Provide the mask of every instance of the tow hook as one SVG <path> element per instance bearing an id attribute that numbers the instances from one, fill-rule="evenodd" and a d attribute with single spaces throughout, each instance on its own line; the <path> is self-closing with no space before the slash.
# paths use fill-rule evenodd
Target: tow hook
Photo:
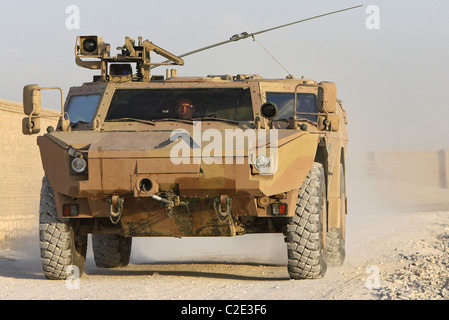
<path id="1" fill-rule="evenodd" d="M 107 200 L 109 207 L 109 215 L 110 219 L 113 224 L 117 224 L 120 220 L 121 216 L 123 210 L 124 198 L 122 198 L 117 195 L 112 195 L 111 197 L 107 199 Z"/>
<path id="2" fill-rule="evenodd" d="M 231 213 L 231 208 L 233 199 L 231 197 L 225 196 L 222 195 L 215 198 L 214 204 L 214 208 L 217 215 L 218 216 L 222 216 L 220 217 L 227 218 Z M 223 206 L 226 208 L 225 211 L 221 211 Z"/>

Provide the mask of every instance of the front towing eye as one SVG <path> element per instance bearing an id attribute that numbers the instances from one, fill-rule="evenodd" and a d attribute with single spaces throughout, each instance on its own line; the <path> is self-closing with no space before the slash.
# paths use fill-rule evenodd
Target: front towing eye
<path id="1" fill-rule="evenodd" d="M 124 198 L 119 197 L 118 195 L 112 195 L 111 197 L 107 198 L 107 200 L 109 207 L 109 217 L 111 221 L 113 224 L 117 224 L 120 220 L 121 216 L 123 210 Z"/>

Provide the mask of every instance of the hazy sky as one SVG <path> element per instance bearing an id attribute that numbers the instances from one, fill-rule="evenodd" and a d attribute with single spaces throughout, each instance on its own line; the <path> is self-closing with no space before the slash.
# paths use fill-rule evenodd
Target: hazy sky
<path id="1" fill-rule="evenodd" d="M 293 76 L 337 82 L 340 97 L 347 109 L 352 150 L 360 151 L 379 150 L 424 150 L 447 149 L 449 138 L 449 81 L 449 44 L 448 1 L 375 0 L 371 1 L 293 0 L 213 0 L 151 1 L 145 0 L 109 1 L 5 1 L 0 3 L 0 37 L 2 45 L 0 64 L 2 83 L 0 87 L 0 99 L 22 101 L 22 87 L 30 82 L 44 86 L 60 86 L 66 95 L 70 87 L 90 81 L 95 72 L 75 66 L 74 58 L 75 36 L 97 34 L 114 48 L 123 45 L 125 35 L 147 39 L 175 54 L 181 54 L 197 48 L 228 39 L 234 34 L 246 31 L 250 33 L 343 8 L 364 4 L 362 8 L 288 27 L 258 36 L 257 40 L 278 59 Z M 185 66 L 177 68 L 179 76 L 204 76 L 210 74 L 258 74 L 267 78 L 282 78 L 287 75 L 254 41 L 247 39 L 185 58 Z M 80 14 L 79 29 L 68 29 L 65 22 L 72 17 L 65 11 L 69 5 L 77 5 Z M 365 21 L 376 21 L 365 11 L 370 4 L 379 8 L 379 29 L 368 29 Z M 165 74 L 165 69 L 153 69 L 153 74 Z M 48 108 L 59 109 L 59 105 L 47 105 Z M 153 61 L 162 61 L 154 54 Z M 47 101 L 57 101 L 51 95 Z"/>

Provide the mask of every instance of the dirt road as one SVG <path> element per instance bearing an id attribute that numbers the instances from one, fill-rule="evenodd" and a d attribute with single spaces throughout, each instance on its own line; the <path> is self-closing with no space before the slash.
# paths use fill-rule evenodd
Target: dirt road
<path id="1" fill-rule="evenodd" d="M 341 267 L 329 269 L 325 277 L 319 280 L 299 281 L 290 280 L 285 266 L 287 258 L 282 236 L 272 235 L 257 235 L 226 239 L 134 239 L 131 263 L 127 268 L 112 270 L 99 269 L 95 266 L 91 252 L 89 252 L 85 275 L 78 281 L 46 281 L 41 272 L 37 236 L 31 241 L 25 241 L 20 249 L 0 251 L 0 299 L 165 299 L 200 299 L 262 299 L 267 300 L 316 299 L 448 299 L 448 270 L 449 212 L 429 212 L 395 213 L 373 211 L 362 215 L 353 214 L 347 218 L 346 263 Z"/>

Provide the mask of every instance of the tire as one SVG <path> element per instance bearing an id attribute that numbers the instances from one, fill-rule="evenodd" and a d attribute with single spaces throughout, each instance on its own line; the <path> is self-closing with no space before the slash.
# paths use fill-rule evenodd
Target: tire
<path id="1" fill-rule="evenodd" d="M 341 228 L 330 228 L 327 234 L 326 260 L 329 266 L 339 266 L 343 265 L 345 258 L 345 241 L 344 237 L 345 233 L 345 222 L 346 200 L 346 193 L 343 164 L 340 164 L 340 190 L 341 212 Z"/>
<path id="2" fill-rule="evenodd" d="M 288 270 L 289 274 L 292 279 L 318 279 L 323 277 L 327 269 L 327 265 L 324 256 L 324 239 L 323 235 L 326 229 L 324 224 L 327 220 L 326 199 L 326 186 L 323 166 L 318 163 L 314 163 L 312 168 L 303 183 L 299 192 L 295 215 L 287 226 L 287 235 L 286 239 L 288 254 Z"/>
<path id="3" fill-rule="evenodd" d="M 92 239 L 94 258 L 95 262 L 98 267 L 105 268 L 111 268 L 126 267 L 129 263 L 131 252 L 132 242 L 132 238 L 128 237 L 124 237 L 120 235 L 116 234 L 92 234 Z"/>
<path id="4" fill-rule="evenodd" d="M 53 190 L 46 176 L 44 176 L 42 184 L 40 206 L 39 231 L 40 239 L 40 249 L 41 261 L 45 277 L 52 280 L 62 280 L 66 279 L 73 274 L 80 276 L 84 273 L 84 268 L 86 259 L 87 243 L 87 235 L 77 235 L 75 226 L 77 222 L 59 218 L 57 212 Z"/>

